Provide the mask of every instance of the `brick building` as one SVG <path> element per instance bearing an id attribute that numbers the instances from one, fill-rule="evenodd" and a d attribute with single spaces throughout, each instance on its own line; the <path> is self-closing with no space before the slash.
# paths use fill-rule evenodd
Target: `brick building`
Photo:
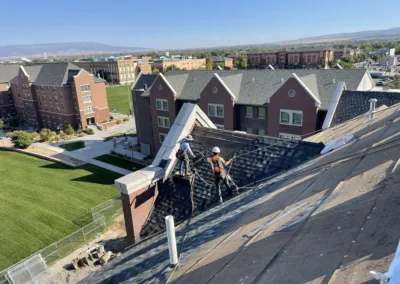
<path id="1" fill-rule="evenodd" d="M 134 82 L 138 74 L 141 72 L 145 74 L 151 74 L 151 66 L 147 60 L 142 60 L 135 57 L 129 56 L 125 56 L 121 57 L 112 57 L 97 59 L 98 58 L 90 59 L 85 59 L 81 61 L 75 62 L 73 63 L 91 73 L 104 79 L 108 82 L 112 84 L 130 84 Z"/>
<path id="2" fill-rule="evenodd" d="M 343 59 L 341 58 L 356 56 L 360 54 L 361 54 L 361 50 L 357 47 L 356 48 L 348 47 L 340 47 L 342 48 L 335 49 L 334 52 L 334 59 L 338 60 L 339 59 Z"/>
<path id="3" fill-rule="evenodd" d="M 230 69 L 233 68 L 233 59 L 228 57 L 220 56 L 211 56 L 212 61 L 215 67 L 217 65 L 222 65 L 221 67 L 226 69 Z"/>
<path id="4" fill-rule="evenodd" d="M 105 88 L 105 81 L 70 63 L 54 63 L 32 66 L 19 66 L 16 74 L 14 78 L 10 80 L 10 86 L 16 110 L 16 114 L 19 121 L 26 126 L 32 127 L 37 129 L 46 127 L 53 130 L 64 129 L 70 124 L 75 128 L 85 128 L 89 125 L 96 124 L 110 119 Z"/>
<path id="5" fill-rule="evenodd" d="M 301 139 L 321 128 L 333 97 L 344 81 L 347 90 L 371 90 L 375 84 L 367 71 L 360 69 L 333 70 L 315 69 L 306 69 L 304 70 L 275 70 L 205 71 L 169 71 L 165 75 L 151 76 L 142 74 L 132 87 L 132 93 L 135 107 L 136 119 L 138 138 L 142 152 L 149 155 L 153 155 L 158 151 L 183 103 L 188 102 L 197 104 L 216 126 L 221 129 L 245 131 L 249 134 L 264 135 L 296 139 Z"/>
<path id="6" fill-rule="evenodd" d="M 151 63 L 152 69 L 156 68 L 160 70 L 160 72 L 165 72 L 168 67 L 174 65 L 178 68 L 187 70 L 200 69 L 205 69 L 205 58 L 201 59 L 166 59 L 154 60 L 152 64 Z"/>
<path id="7" fill-rule="evenodd" d="M 319 46 L 310 46 L 312 47 L 292 48 L 286 50 L 276 51 L 278 50 L 264 51 L 250 51 L 246 52 L 248 58 L 249 68 L 266 68 L 269 64 L 275 68 L 286 69 L 301 68 L 327 68 L 329 63 L 334 59 L 333 49 L 329 47 Z"/>
<path id="8" fill-rule="evenodd" d="M 0 118 L 8 118 L 16 115 L 16 111 L 14 103 L 14 98 L 13 98 L 10 86 L 10 82 L 17 73 L 20 66 L 14 65 L 6 65 L 4 66 L 0 66 Z"/>

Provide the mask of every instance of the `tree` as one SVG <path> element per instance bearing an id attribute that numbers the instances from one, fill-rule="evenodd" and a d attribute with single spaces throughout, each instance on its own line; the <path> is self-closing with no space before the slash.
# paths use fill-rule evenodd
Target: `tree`
<path id="1" fill-rule="evenodd" d="M 160 72 L 161 71 L 157 68 L 155 68 L 152 70 L 152 74 L 159 74 Z"/>
<path id="2" fill-rule="evenodd" d="M 239 56 L 238 56 L 236 60 L 236 64 L 238 69 L 246 69 L 248 65 L 248 60 L 246 55 L 241 55 Z"/>
<path id="3" fill-rule="evenodd" d="M 24 149 L 28 148 L 33 142 L 33 135 L 27 132 L 23 131 L 15 131 L 8 135 L 11 139 L 15 147 L 19 148 Z"/>
<path id="4" fill-rule="evenodd" d="M 41 141 L 45 142 L 48 141 L 52 140 L 55 136 L 56 135 L 54 131 L 53 133 L 50 129 L 44 128 L 39 132 Z"/>
<path id="5" fill-rule="evenodd" d="M 211 57 L 207 57 L 209 58 L 206 58 L 206 70 L 212 70 L 213 68 L 213 62 Z"/>
<path id="6" fill-rule="evenodd" d="M 166 71 L 173 70 L 182 70 L 174 64 L 171 65 L 166 68 Z"/>
<path id="7" fill-rule="evenodd" d="M 2 120 L 0 120 L 0 129 L 4 127 L 4 121 Z"/>
<path id="8" fill-rule="evenodd" d="M 69 124 L 65 131 L 66 136 L 67 135 L 71 135 L 70 136 L 75 134 L 75 131 L 70 124 Z"/>

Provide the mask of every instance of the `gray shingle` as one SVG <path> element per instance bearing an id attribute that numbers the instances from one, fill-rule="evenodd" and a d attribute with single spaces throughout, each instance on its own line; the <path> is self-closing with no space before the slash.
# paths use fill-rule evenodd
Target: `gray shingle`
<path id="1" fill-rule="evenodd" d="M 77 75 L 81 69 L 81 68 L 73 64 L 66 62 L 60 63 L 43 64 L 41 69 L 35 81 L 35 85 L 57 86 L 61 86 L 67 84 L 73 80 L 73 76 Z"/>
<path id="2" fill-rule="evenodd" d="M 320 99 L 318 85 L 317 79 L 315 74 L 312 74 L 308 75 L 300 77 L 300 79 L 310 90 L 318 99 Z"/>
<path id="3" fill-rule="evenodd" d="M 247 105 L 265 105 L 273 94 L 295 73 L 297 76 L 302 77 L 315 74 L 318 90 L 319 97 L 321 102 L 321 109 L 327 109 L 338 82 L 345 81 L 348 90 L 356 90 L 360 83 L 366 73 L 366 70 L 360 69 L 330 70 L 320 69 L 281 69 L 277 70 L 241 70 L 219 71 L 214 70 L 210 71 L 169 71 L 164 75 L 178 93 L 178 99 L 193 101 L 199 100 L 202 91 L 216 72 L 221 78 L 230 77 L 225 80 L 229 81 L 235 75 L 241 74 L 241 78 L 239 94 L 237 97 L 237 103 Z M 314 79 L 308 77 L 303 80 L 307 80 L 313 90 L 316 90 L 315 86 Z M 182 89 L 179 93 L 177 89 Z M 175 87 L 174 82 L 177 82 Z"/>
<path id="4" fill-rule="evenodd" d="M 147 87 L 150 88 L 154 82 L 157 77 L 157 75 L 155 74 L 142 74 L 133 87 L 133 89 L 142 89 L 144 84 L 147 84 Z"/>
<path id="5" fill-rule="evenodd" d="M 0 83 L 10 82 L 14 77 L 18 75 L 19 65 L 3 65 L 5 66 L 0 66 Z"/>

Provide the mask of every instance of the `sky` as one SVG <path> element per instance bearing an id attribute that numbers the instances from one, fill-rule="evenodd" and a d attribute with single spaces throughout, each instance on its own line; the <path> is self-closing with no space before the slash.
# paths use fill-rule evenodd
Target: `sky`
<path id="1" fill-rule="evenodd" d="M 247 0 L 243 1 L 207 0 L 196 1 L 190 0 L 159 1 L 115 0 L 71 0 L 65 1 L 49 0 L 1 0 L 2 15 L 0 23 L 0 45 L 29 44 L 71 42 L 95 42 L 118 46 L 155 48 L 159 49 L 188 48 L 263 43 L 291 40 L 305 37 L 337 33 L 384 29 L 400 26 L 400 19 L 387 11 L 400 11 L 400 0 L 384 0 L 384 6 L 375 0 L 336 0 L 332 1 L 322 0 Z"/>

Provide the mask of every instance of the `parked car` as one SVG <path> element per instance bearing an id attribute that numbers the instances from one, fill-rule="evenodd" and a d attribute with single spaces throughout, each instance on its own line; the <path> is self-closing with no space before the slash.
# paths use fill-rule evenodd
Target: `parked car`
<path id="1" fill-rule="evenodd" d="M 385 84 L 381 81 L 380 81 L 376 83 L 376 86 L 382 86 Z"/>

